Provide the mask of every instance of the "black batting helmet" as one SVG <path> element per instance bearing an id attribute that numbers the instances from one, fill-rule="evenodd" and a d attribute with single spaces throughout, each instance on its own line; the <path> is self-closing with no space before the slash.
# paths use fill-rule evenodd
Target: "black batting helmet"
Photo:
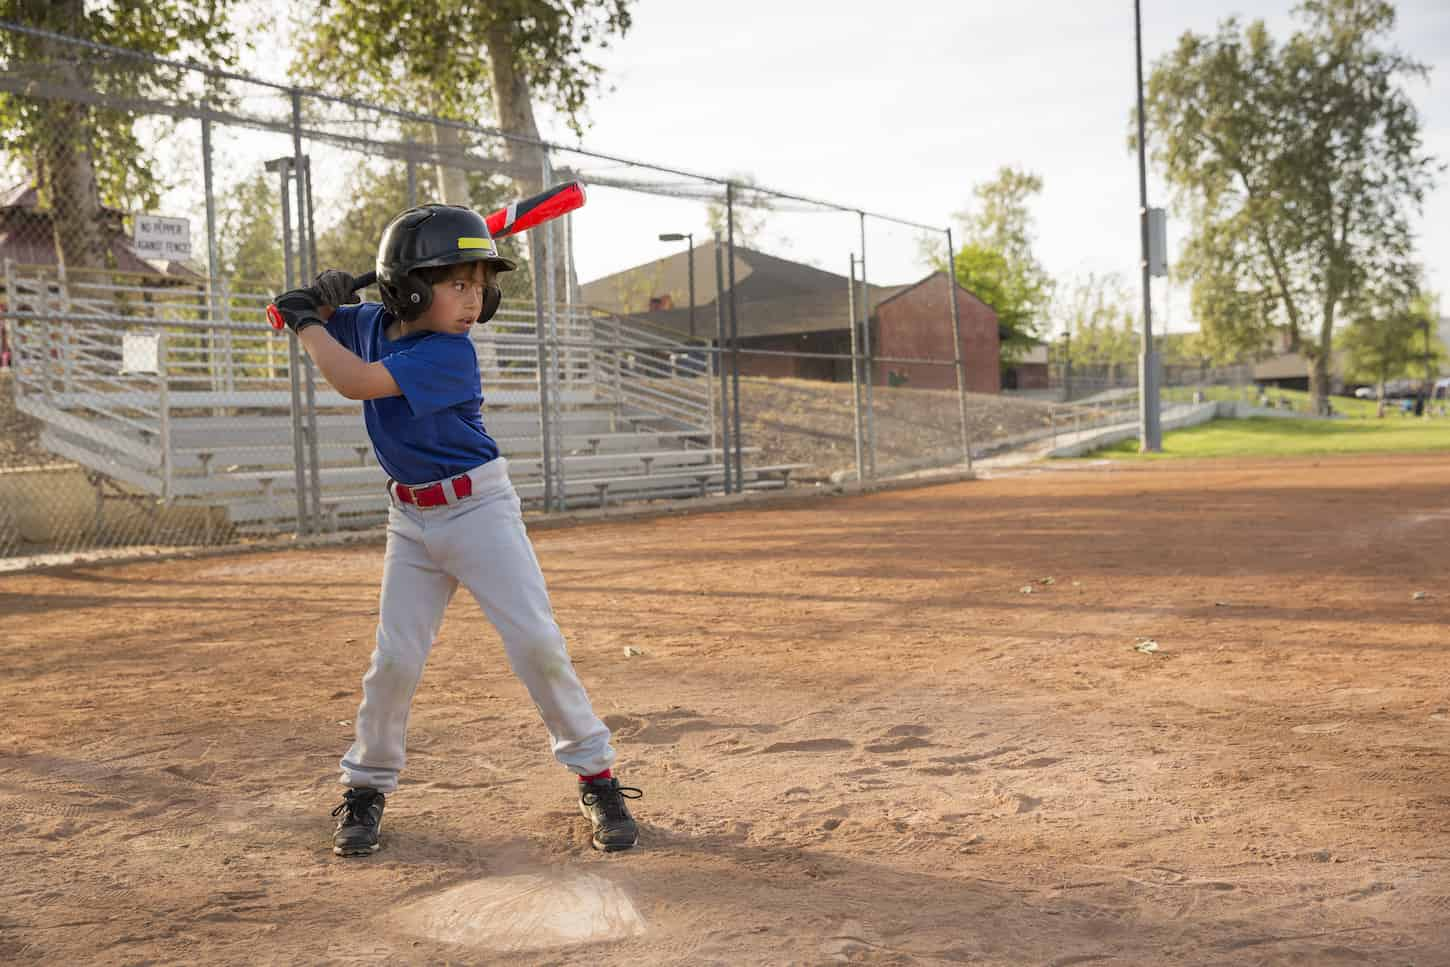
<path id="1" fill-rule="evenodd" d="M 418 269 L 484 261 L 504 272 L 516 269 L 515 262 L 500 255 L 483 217 L 468 207 L 437 204 L 430 204 L 406 210 L 395 217 L 385 229 L 380 242 L 376 267 L 378 283 L 384 306 L 398 318 L 411 321 L 426 311 L 432 299 L 432 287 L 415 274 Z M 486 295 L 480 321 L 486 321 L 497 309 L 499 298 L 495 287 Z"/>

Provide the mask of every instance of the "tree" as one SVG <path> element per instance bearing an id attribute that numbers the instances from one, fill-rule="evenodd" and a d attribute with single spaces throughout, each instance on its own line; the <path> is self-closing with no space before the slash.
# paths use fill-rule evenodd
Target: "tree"
<path id="1" fill-rule="evenodd" d="M 1002 253 L 1009 264 L 1026 275 L 1034 271 L 1045 279 L 1045 275 L 1032 252 L 1032 219 L 1028 206 L 1033 197 L 1043 192 L 1043 181 L 1040 175 L 1008 166 L 1002 166 L 994 179 L 978 184 L 973 191 L 978 207 L 954 214 L 966 231 L 966 239 L 991 247 Z"/>
<path id="2" fill-rule="evenodd" d="M 1363 292 L 1402 288 L 1415 272 L 1409 218 L 1433 183 L 1437 165 L 1422 147 L 1419 117 L 1403 85 L 1426 76 L 1425 68 L 1385 45 L 1396 15 L 1386 0 L 1304 0 L 1294 11 L 1305 27 L 1277 46 L 1261 20 L 1242 30 L 1237 19 L 1224 20 L 1213 37 L 1185 32 L 1174 51 L 1154 65 L 1148 85 L 1147 108 L 1154 158 L 1174 189 L 1178 203 L 1190 213 L 1192 228 L 1178 271 L 1192 282 L 1194 312 L 1219 355 L 1262 350 L 1275 330 L 1282 331 L 1308 361 L 1311 390 L 1321 413 L 1326 408 L 1334 327 L 1344 306 Z"/>
<path id="3" fill-rule="evenodd" d="M 969 243 L 958 249 L 954 266 L 956 281 L 994 309 L 997 314 L 1000 337 L 1000 364 L 1004 370 L 1014 365 L 1037 343 L 1036 333 L 1027 304 L 1032 300 L 1024 297 L 1019 288 L 1022 280 L 1012 269 L 1000 251 L 978 243 Z"/>
<path id="4" fill-rule="evenodd" d="M 1116 373 L 1119 366 L 1131 366 L 1136 357 L 1138 340 L 1134 302 L 1121 277 L 1115 274 L 1087 273 L 1056 290 L 1052 310 L 1055 324 L 1062 334 L 1053 347 L 1052 357 L 1064 367 L 1064 380 L 1071 392 L 1068 374 L 1085 369 L 1097 371 L 1101 375 Z"/>
<path id="5" fill-rule="evenodd" d="M 356 273 L 374 266 L 380 237 L 385 226 L 407 203 L 407 171 L 405 165 L 394 163 L 380 165 L 364 161 L 347 174 L 348 187 L 343 196 L 352 201 L 331 226 L 319 232 L 317 243 L 319 267 L 334 267 Z M 517 235 L 498 239 L 499 252 L 519 263 L 518 271 L 502 274 L 499 281 L 506 299 L 532 298 L 531 277 L 527 262 L 520 260 L 520 240 Z M 479 172 L 468 172 L 468 195 L 482 212 L 488 212 L 503 206 L 510 200 L 511 188 Z M 416 192 L 421 198 L 437 197 L 437 172 L 431 168 L 417 172 Z"/>
<path id="6" fill-rule="evenodd" d="M 263 172 L 258 172 L 237 185 L 218 201 L 218 256 L 220 264 L 211 268 L 213 275 L 230 278 L 234 292 L 254 292 L 283 289 L 284 275 L 283 253 L 280 239 L 281 212 L 278 184 L 274 177 Z"/>
<path id="7" fill-rule="evenodd" d="M 1393 379 L 1409 376 L 1420 367 L 1428 382 L 1432 380 L 1433 366 L 1445 356 L 1445 348 L 1433 333 L 1438 316 L 1434 309 L 1434 299 L 1426 294 L 1419 294 L 1410 299 L 1401 299 L 1389 304 L 1359 307 L 1350 325 L 1340 332 L 1338 342 L 1347 357 L 1346 377 L 1350 379 L 1374 384 L 1378 389 L 1379 415 L 1383 417 L 1385 402 L 1385 384 Z"/>
<path id="8" fill-rule="evenodd" d="M 1032 252 L 1032 218 L 1028 206 L 1031 198 L 1042 191 L 1042 179 L 1037 174 L 1003 166 L 994 179 L 978 184 L 973 190 L 976 208 L 955 214 L 965 229 L 965 242 L 957 253 L 954 269 L 956 280 L 994 308 L 1003 334 L 1001 353 L 1002 367 L 1011 367 L 1037 343 L 1044 329 L 1053 290 L 1052 281 Z M 939 270 L 946 266 L 938 248 L 933 255 L 931 240 L 923 240 L 923 249 L 933 267 Z"/>
<path id="9" fill-rule="evenodd" d="M 135 115 L 117 109 L 90 106 L 74 96 L 97 88 L 117 97 L 180 92 L 186 79 L 181 73 L 131 59 L 121 60 L 88 52 L 42 36 L 0 30 L 0 61 L 35 85 L 37 95 L 57 91 L 59 98 L 0 92 L 0 128 L 7 150 L 29 159 L 43 203 L 50 208 L 58 260 L 66 267 L 106 268 L 111 256 L 105 207 L 124 211 L 153 207 L 165 185 L 161 176 L 146 163 L 147 150 L 134 131 Z M 219 67 L 235 66 L 239 53 L 236 39 L 227 28 L 228 13 L 237 0 L 121 0 L 100 4 L 77 0 L 0 0 L 0 18 L 45 30 L 158 55 L 191 54 Z"/>
<path id="10" fill-rule="evenodd" d="M 567 119 L 575 133 L 582 133 L 586 100 L 602 78 L 602 67 L 591 59 L 593 48 L 607 48 L 612 37 L 625 35 L 631 24 L 630 0 L 429 0 L 328 0 L 311 12 L 312 36 L 293 72 L 323 88 L 377 100 L 413 102 L 420 109 L 439 118 L 480 124 L 477 107 L 491 96 L 499 129 L 525 140 L 504 140 L 499 167 L 511 177 L 518 198 L 542 189 L 544 157 L 534 113 L 534 97 L 541 96 Z M 469 149 L 472 136 L 456 127 L 439 124 L 432 128 L 442 200 L 449 203 L 478 205 L 469 195 L 464 168 L 446 163 Z M 567 276 L 563 246 L 556 246 L 556 278 L 561 290 Z M 481 38 L 480 46 L 465 42 L 469 37 Z"/>

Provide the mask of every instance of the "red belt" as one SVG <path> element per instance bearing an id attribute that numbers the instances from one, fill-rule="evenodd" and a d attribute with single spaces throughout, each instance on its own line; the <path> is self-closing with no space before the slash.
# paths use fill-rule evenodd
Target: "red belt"
<path id="1" fill-rule="evenodd" d="M 447 505 L 452 502 L 442 481 L 422 486 L 409 486 L 393 481 L 390 485 L 399 502 L 411 504 L 423 508 Z M 463 474 L 451 479 L 454 493 L 458 499 L 472 496 L 472 482 L 469 474 Z"/>

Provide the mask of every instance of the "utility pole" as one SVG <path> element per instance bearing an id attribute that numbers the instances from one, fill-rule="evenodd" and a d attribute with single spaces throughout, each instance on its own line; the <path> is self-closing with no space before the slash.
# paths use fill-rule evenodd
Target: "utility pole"
<path id="1" fill-rule="evenodd" d="M 1139 372 L 1140 410 L 1140 452 L 1161 452 L 1161 436 L 1158 388 L 1159 365 L 1152 338 L 1152 320 L 1150 258 L 1150 215 L 1147 196 L 1146 139 L 1146 120 L 1143 87 L 1141 0 L 1134 0 L 1137 83 L 1137 103 L 1141 255 L 1141 271 L 1143 310 Z"/>

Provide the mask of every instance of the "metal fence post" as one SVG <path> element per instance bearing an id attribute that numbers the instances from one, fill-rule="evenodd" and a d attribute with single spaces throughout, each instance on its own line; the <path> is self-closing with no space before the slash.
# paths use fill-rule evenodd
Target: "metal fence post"
<path id="1" fill-rule="evenodd" d="M 549 418 L 553 424 L 551 461 L 555 479 L 554 489 L 556 510 L 563 512 L 568 494 L 562 442 L 564 430 L 562 391 L 564 358 L 561 352 L 558 319 L 558 282 L 555 261 L 556 248 L 555 241 L 556 220 L 551 220 L 545 224 L 544 244 L 546 289 L 548 294 L 548 333 L 551 392 Z M 547 153 L 543 154 L 541 184 L 547 186 L 552 182 L 553 172 Z"/>
<path id="2" fill-rule="evenodd" d="M 304 371 L 306 379 L 306 405 L 308 464 L 310 477 L 311 527 L 314 532 L 321 532 L 323 520 L 321 503 L 320 450 L 316 398 L 316 368 L 309 354 L 304 354 Z M 317 272 L 316 238 L 313 219 L 313 203 L 310 170 L 310 158 L 303 156 L 301 160 L 300 184 L 304 190 L 305 206 L 299 211 L 298 224 L 306 224 L 307 244 L 303 249 L 307 256 L 305 269 L 301 275 L 302 282 L 307 283 Z M 296 117 L 300 136 L 300 112 Z"/>
<path id="3" fill-rule="evenodd" d="M 950 299 L 956 381 L 958 394 L 961 443 L 968 471 L 972 470 L 971 442 L 967 416 L 964 362 L 957 286 L 955 278 L 955 254 L 952 232 L 949 227 L 946 231 L 947 249 L 947 259 L 946 278 Z"/>
<path id="4" fill-rule="evenodd" d="M 848 292 L 848 315 L 850 322 L 850 336 L 853 430 L 856 474 L 858 482 L 865 478 L 865 467 L 862 434 L 861 391 L 859 339 L 859 321 L 856 315 L 855 305 L 856 299 L 856 255 L 851 253 L 850 258 Z"/>
<path id="5" fill-rule="evenodd" d="M 215 289 L 219 272 L 216 231 L 216 215 L 213 174 L 212 127 L 210 116 L 204 115 L 201 120 L 201 146 L 207 241 L 207 312 L 209 320 L 216 320 L 218 313 L 218 308 Z M 221 382 L 222 388 L 230 390 L 231 372 L 231 347 L 232 335 L 229 329 L 219 334 L 222 343 Z M 209 326 L 207 330 L 211 346 L 212 381 L 213 392 L 218 388 L 216 350 L 217 335 L 214 328 Z M 224 408 L 216 407 L 212 409 L 215 415 L 224 415 Z M 204 108 L 210 111 L 210 101 L 204 101 Z"/>
<path id="6" fill-rule="evenodd" d="M 226 391 L 230 392 L 235 390 L 236 369 L 234 347 L 234 334 L 231 327 L 231 296 L 229 280 L 224 276 L 217 281 L 220 289 L 220 314 L 226 337 L 226 374 L 224 385 Z"/>
<path id="7" fill-rule="evenodd" d="M 732 384 L 734 431 L 734 480 L 736 492 L 741 494 L 744 489 L 743 471 L 742 426 L 739 382 L 740 370 L 739 336 L 736 291 L 733 205 L 734 201 L 734 182 L 727 182 L 727 247 L 729 290 L 728 296 L 732 363 Z"/>
<path id="8" fill-rule="evenodd" d="M 287 337 L 291 427 L 294 464 L 294 486 L 296 501 L 296 533 L 300 536 L 306 534 L 308 529 L 307 485 L 306 479 L 301 378 L 300 349 L 294 334 Z M 291 209 L 289 194 L 290 160 L 282 157 L 277 164 L 281 189 L 281 203 L 284 273 L 284 284 L 289 291 L 296 286 L 293 261 Z"/>
<path id="9" fill-rule="evenodd" d="M 168 360 L 168 341 L 165 329 L 158 329 L 157 341 L 158 423 L 162 479 L 162 496 L 163 504 L 170 504 L 173 494 L 173 464 L 171 442 Z"/>
<path id="10" fill-rule="evenodd" d="M 866 246 L 866 215 L 858 211 L 860 230 L 861 252 L 860 262 L 861 268 L 862 316 L 866 406 L 865 431 L 867 458 L 867 473 L 870 478 L 875 479 L 877 458 L 874 413 L 874 367 L 872 363 L 872 345 L 870 327 L 870 297 L 867 279 Z"/>
<path id="11" fill-rule="evenodd" d="M 730 426 L 730 399 L 725 354 L 727 334 L 721 240 L 718 231 L 714 236 L 714 262 L 716 286 L 716 350 L 711 356 L 720 385 L 720 439 L 724 493 L 730 493 L 732 478 L 730 452 L 730 442 L 733 437 Z"/>
<path id="12" fill-rule="evenodd" d="M 713 451 L 719 447 L 715 419 L 715 383 L 714 374 L 710 367 L 712 357 L 707 348 L 704 354 L 706 363 L 703 379 L 707 394 L 706 413 L 708 414 L 710 431 L 709 448 L 712 452 L 711 459 L 713 459 Z M 707 347 L 710 340 L 705 340 Z"/>

